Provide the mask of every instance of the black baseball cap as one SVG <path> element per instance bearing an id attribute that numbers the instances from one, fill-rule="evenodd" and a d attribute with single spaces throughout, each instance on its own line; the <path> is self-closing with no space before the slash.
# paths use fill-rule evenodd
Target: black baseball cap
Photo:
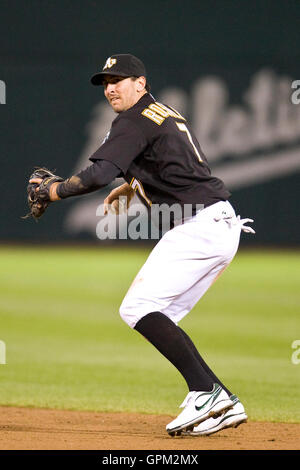
<path id="1" fill-rule="evenodd" d="M 146 70 L 144 65 L 142 61 L 135 56 L 131 54 L 116 54 L 111 56 L 107 59 L 101 72 L 95 73 L 91 78 L 91 83 L 94 85 L 103 85 L 103 80 L 106 75 L 112 75 L 124 77 L 138 77 L 142 76 L 146 77 Z"/>

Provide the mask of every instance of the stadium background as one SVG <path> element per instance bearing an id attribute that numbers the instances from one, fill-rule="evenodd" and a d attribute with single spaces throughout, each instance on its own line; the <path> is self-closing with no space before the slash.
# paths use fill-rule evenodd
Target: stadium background
<path id="1" fill-rule="evenodd" d="M 26 179 L 35 165 L 45 165 L 66 178 L 88 164 L 88 156 L 101 143 L 114 116 L 105 101 L 101 89 L 90 85 L 89 79 L 112 53 L 134 53 L 145 62 L 153 95 L 178 109 L 190 119 L 215 174 L 222 177 L 232 193 L 232 202 L 241 216 L 255 219 L 256 236 L 242 234 L 240 252 L 227 271 L 182 323 L 218 375 L 228 383 L 246 404 L 250 420 L 299 423 L 299 353 L 291 347 L 299 337 L 299 258 L 300 224 L 298 204 L 300 157 L 300 104 L 292 104 L 292 81 L 300 79 L 299 45 L 300 41 L 300 5 L 298 1 L 152 1 L 150 5 L 136 1 L 103 2 L 94 0 L 30 1 L 0 0 L 0 79 L 2 94 L 0 98 L 1 207 L 0 338 L 6 345 L 6 365 L 0 365 L 0 405 L 106 411 L 131 411 L 175 415 L 185 393 L 185 384 L 169 364 L 121 321 L 117 313 L 119 305 L 134 276 L 150 251 L 150 246 L 128 241 L 128 250 L 117 241 L 101 241 L 96 236 L 96 209 L 109 189 L 80 198 L 74 198 L 52 206 L 38 223 L 20 218 L 26 213 Z M 6 93 L 4 105 L 3 84 Z"/>
<path id="2" fill-rule="evenodd" d="M 94 211 L 103 195 L 70 200 L 50 211 L 38 227 L 29 220 L 25 222 L 19 218 L 26 212 L 24 179 L 35 165 L 46 165 L 66 177 L 88 164 L 88 155 L 98 146 L 109 129 L 113 114 L 108 110 L 101 89 L 90 85 L 89 77 L 103 66 L 105 59 L 113 53 L 130 52 L 142 58 L 146 65 L 154 97 L 165 99 L 180 108 L 191 121 L 216 175 L 222 176 L 233 194 L 232 201 L 241 215 L 255 218 L 256 236 L 243 239 L 242 243 L 256 245 L 299 244 L 298 196 L 300 159 L 300 106 L 291 103 L 292 81 L 300 78 L 299 47 L 299 2 L 257 1 L 242 5 L 235 1 L 222 2 L 172 1 L 154 1 L 149 8 L 139 2 L 117 2 L 117 12 L 114 4 L 92 1 L 37 1 L 21 2 L 1 0 L 1 55 L 0 78 L 6 85 L 6 105 L 0 105 L 2 170 L 1 186 L 5 194 L 1 199 L 1 239 L 8 241 L 56 241 L 72 239 L 96 240 L 95 226 L 98 220 Z"/>

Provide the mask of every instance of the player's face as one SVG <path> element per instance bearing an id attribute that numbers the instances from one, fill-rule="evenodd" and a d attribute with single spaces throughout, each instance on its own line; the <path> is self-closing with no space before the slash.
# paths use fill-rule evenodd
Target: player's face
<path id="1" fill-rule="evenodd" d="M 140 77 L 134 80 L 130 77 L 127 78 L 115 76 L 110 76 L 108 75 L 105 79 L 103 84 L 104 86 L 104 92 L 105 96 L 115 112 L 118 113 L 125 111 L 133 106 L 140 98 L 146 91 L 144 88 L 145 84 L 143 80 L 145 77 Z"/>

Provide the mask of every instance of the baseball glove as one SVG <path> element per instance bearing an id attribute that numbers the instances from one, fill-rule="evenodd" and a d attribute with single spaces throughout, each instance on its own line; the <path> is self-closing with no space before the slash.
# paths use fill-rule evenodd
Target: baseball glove
<path id="1" fill-rule="evenodd" d="M 53 183 L 62 181 L 64 179 L 54 174 L 46 168 L 41 168 L 37 167 L 31 175 L 29 181 L 33 179 L 42 179 L 42 182 L 40 184 L 36 183 L 29 183 L 27 187 L 27 200 L 29 207 L 30 211 L 24 218 L 32 216 L 35 220 L 41 217 L 47 208 L 50 203 L 50 195 L 49 193 L 50 187 Z M 39 187 L 38 191 L 35 190 Z"/>

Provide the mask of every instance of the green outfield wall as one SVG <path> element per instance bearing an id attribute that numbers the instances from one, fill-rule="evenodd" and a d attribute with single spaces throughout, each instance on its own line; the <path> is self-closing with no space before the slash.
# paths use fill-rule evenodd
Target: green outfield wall
<path id="1" fill-rule="evenodd" d="M 97 148 L 108 131 L 114 115 L 105 101 L 101 88 L 91 87 L 89 77 L 102 67 L 107 57 L 115 53 L 133 53 L 142 59 L 146 65 L 153 94 L 157 99 L 176 108 L 189 119 L 210 162 L 213 173 L 224 179 L 232 194 L 231 200 L 240 214 L 255 219 L 256 237 L 242 235 L 243 245 L 297 245 L 300 240 L 299 194 L 300 146 L 300 3 L 296 1 L 199 1 L 105 2 L 93 0 L 19 1 L 0 1 L 0 90 L 1 212 L 0 241 L 36 241 L 43 242 L 75 240 L 97 241 L 96 226 L 100 217 L 95 213 L 109 189 L 53 205 L 39 223 L 20 219 L 27 211 L 25 200 L 26 179 L 35 165 L 47 166 L 66 178 L 87 165 L 89 155 Z"/>

